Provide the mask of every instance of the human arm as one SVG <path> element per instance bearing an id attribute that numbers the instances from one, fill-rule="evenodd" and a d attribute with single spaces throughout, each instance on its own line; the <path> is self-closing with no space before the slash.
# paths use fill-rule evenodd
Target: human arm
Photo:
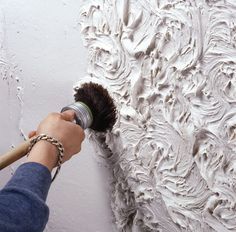
<path id="1" fill-rule="evenodd" d="M 51 173 L 50 173 L 57 163 L 57 148 L 53 145 L 46 141 L 38 141 L 32 149 L 27 159 L 27 162 L 19 167 L 11 179 L 7 184 L 0 192 L 0 231 L 9 232 L 15 231 L 19 232 L 23 231 L 38 232 L 43 230 L 48 220 L 49 210 L 45 203 L 51 182 Z M 77 125 L 73 123 L 74 115 L 73 111 L 68 111 L 61 114 L 53 113 L 43 120 L 36 131 L 32 132 L 30 136 L 38 135 L 43 133 L 55 138 L 62 143 L 65 149 L 63 162 L 69 160 L 72 156 L 80 151 L 82 142 L 84 138 L 83 130 Z"/>

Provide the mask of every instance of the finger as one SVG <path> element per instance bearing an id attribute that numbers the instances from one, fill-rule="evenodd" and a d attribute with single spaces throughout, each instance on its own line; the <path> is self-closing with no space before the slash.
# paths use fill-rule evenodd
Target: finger
<path id="1" fill-rule="evenodd" d="M 31 138 L 35 136 L 36 135 L 36 131 L 31 131 L 30 133 L 29 131 L 28 138 Z"/>
<path id="2" fill-rule="evenodd" d="M 71 121 L 71 122 L 75 120 L 75 112 L 72 110 L 66 110 L 68 111 L 63 111 L 65 112 L 61 113 L 62 118 L 67 121 Z"/>

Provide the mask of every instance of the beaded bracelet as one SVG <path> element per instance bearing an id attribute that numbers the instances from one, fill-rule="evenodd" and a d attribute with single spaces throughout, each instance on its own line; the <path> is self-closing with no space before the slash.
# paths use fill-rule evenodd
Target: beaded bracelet
<path id="1" fill-rule="evenodd" d="M 51 182 L 53 182 L 58 174 L 61 168 L 61 166 L 64 154 L 64 149 L 62 144 L 57 140 L 56 139 L 45 134 L 41 134 L 39 135 L 30 141 L 30 143 L 31 143 L 28 151 L 28 155 L 32 148 L 38 141 L 43 140 L 51 143 L 51 144 L 56 146 L 58 151 L 58 155 L 57 168 L 55 173 L 53 177 Z"/>

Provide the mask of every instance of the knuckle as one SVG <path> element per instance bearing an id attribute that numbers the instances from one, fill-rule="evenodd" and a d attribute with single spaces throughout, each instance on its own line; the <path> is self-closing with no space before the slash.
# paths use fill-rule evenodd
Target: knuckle
<path id="1" fill-rule="evenodd" d="M 81 126 L 77 125 L 76 124 L 77 128 L 77 131 L 78 135 L 82 141 L 85 139 L 85 133 Z"/>
<path id="2" fill-rule="evenodd" d="M 56 115 L 56 113 L 54 112 L 50 113 L 48 115 L 49 118 L 57 116 Z"/>
<path id="3" fill-rule="evenodd" d="M 48 117 L 50 119 L 55 119 L 53 120 L 57 119 L 60 119 L 61 117 L 61 115 L 59 113 L 53 112 L 49 114 Z"/>

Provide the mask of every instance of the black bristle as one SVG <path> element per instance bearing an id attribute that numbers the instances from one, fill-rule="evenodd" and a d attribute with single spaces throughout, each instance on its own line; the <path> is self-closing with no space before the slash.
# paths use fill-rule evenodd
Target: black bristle
<path id="1" fill-rule="evenodd" d="M 108 92 L 108 91 L 98 84 L 90 82 L 91 83 L 84 83 L 80 88 L 76 89 L 76 92 L 74 96 L 75 97 L 75 101 L 80 101 L 86 104 L 90 109 L 92 113 L 93 117 L 93 122 L 90 128 L 96 131 L 103 132 L 108 131 L 106 130 L 111 130 L 114 125 L 116 121 L 117 115 L 116 108 L 113 101 Z"/>

